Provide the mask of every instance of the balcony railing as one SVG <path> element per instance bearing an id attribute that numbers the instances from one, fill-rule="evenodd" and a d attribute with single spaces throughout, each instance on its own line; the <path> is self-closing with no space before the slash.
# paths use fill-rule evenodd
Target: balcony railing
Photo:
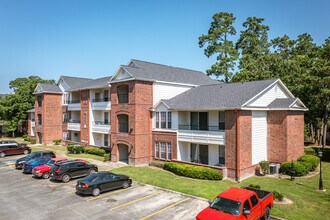
<path id="1" fill-rule="evenodd" d="M 80 120 L 78 119 L 69 119 L 68 122 L 71 123 L 80 123 Z"/>
<path id="2" fill-rule="evenodd" d="M 106 102 L 110 101 L 110 98 L 100 98 L 96 99 L 92 99 L 92 102 Z"/>
<path id="3" fill-rule="evenodd" d="M 110 125 L 110 121 L 93 121 L 93 124 L 96 125 Z"/>
<path id="4" fill-rule="evenodd" d="M 224 125 L 214 126 L 198 125 L 179 125 L 179 130 L 192 130 L 209 131 L 224 131 L 225 129 Z"/>
<path id="5" fill-rule="evenodd" d="M 80 103 L 80 100 L 68 100 L 68 104 L 75 104 Z"/>

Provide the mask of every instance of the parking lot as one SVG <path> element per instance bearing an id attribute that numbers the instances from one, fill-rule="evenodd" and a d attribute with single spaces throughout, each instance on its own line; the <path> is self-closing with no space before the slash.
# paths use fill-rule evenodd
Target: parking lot
<path id="1" fill-rule="evenodd" d="M 106 192 L 97 197 L 76 195 L 75 190 L 76 179 L 68 183 L 57 182 L 41 179 L 35 179 L 31 175 L 23 174 L 20 170 L 16 170 L 13 165 L 6 164 L 6 161 L 14 160 L 19 157 L 10 157 L 0 158 L 0 201 L 1 205 L 0 214 L 0 219 L 8 220 L 11 219 L 57 219 L 194 219 L 198 212 L 209 205 L 207 201 L 148 185 L 133 182 L 132 187 Z"/>

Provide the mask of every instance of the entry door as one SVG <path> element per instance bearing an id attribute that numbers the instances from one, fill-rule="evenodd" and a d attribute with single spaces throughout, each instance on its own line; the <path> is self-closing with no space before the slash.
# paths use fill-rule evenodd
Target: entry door
<path id="1" fill-rule="evenodd" d="M 265 111 L 252 111 L 252 165 L 257 164 L 261 161 L 263 160 L 267 160 L 267 112 Z"/>
<path id="2" fill-rule="evenodd" d="M 119 161 L 123 162 L 128 163 L 128 146 L 123 144 L 119 144 L 118 147 L 119 157 Z"/>
<path id="3" fill-rule="evenodd" d="M 42 133 L 38 132 L 39 145 L 40 144 L 44 143 L 43 142 L 43 137 Z"/>
<path id="4" fill-rule="evenodd" d="M 209 163 L 208 158 L 208 145 L 199 145 L 199 155 L 200 163 L 204 164 L 208 164 Z"/>

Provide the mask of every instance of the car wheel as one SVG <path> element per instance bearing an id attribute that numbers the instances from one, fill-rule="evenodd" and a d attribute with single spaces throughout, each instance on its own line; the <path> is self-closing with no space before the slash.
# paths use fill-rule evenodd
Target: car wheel
<path id="1" fill-rule="evenodd" d="M 266 207 L 265 213 L 262 219 L 265 220 L 269 220 L 270 218 L 270 208 L 268 207 Z"/>
<path id="2" fill-rule="evenodd" d="M 28 150 L 24 150 L 23 153 L 23 154 L 27 155 L 25 154 L 28 154 Z"/>
<path id="3" fill-rule="evenodd" d="M 97 172 L 96 171 L 95 169 L 94 169 L 90 169 L 88 173 L 89 175 Z"/>
<path id="4" fill-rule="evenodd" d="M 66 183 L 70 181 L 70 175 L 66 174 L 64 174 L 61 179 L 62 181 L 62 182 Z"/>
<path id="5" fill-rule="evenodd" d="M 94 188 L 92 191 L 92 195 L 94 196 L 98 196 L 100 193 L 100 189 L 98 188 Z"/>
<path id="6" fill-rule="evenodd" d="M 50 173 L 48 172 L 46 172 L 42 174 L 42 178 L 44 179 L 48 179 L 50 177 Z"/>
<path id="7" fill-rule="evenodd" d="M 5 156 L 5 153 L 3 152 L 1 152 L 0 155 L 1 158 Z"/>
<path id="8" fill-rule="evenodd" d="M 122 184 L 122 188 L 124 188 L 124 189 L 129 187 L 129 185 L 130 185 L 128 181 L 126 181 Z"/>

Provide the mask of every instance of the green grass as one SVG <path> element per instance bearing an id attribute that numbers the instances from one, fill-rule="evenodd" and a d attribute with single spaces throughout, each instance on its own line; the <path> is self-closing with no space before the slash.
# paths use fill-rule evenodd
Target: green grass
<path id="1" fill-rule="evenodd" d="M 92 159 L 102 161 L 104 161 L 104 157 L 90 154 L 72 154 L 64 153 L 69 157 L 79 158 Z"/>
<path id="2" fill-rule="evenodd" d="M 149 167 L 131 167 L 131 166 L 114 169 L 113 172 L 129 175 L 133 180 L 177 191 L 208 199 L 212 199 L 224 190 L 234 186 L 238 187 L 247 186 L 250 184 L 257 184 L 261 186 L 261 189 L 272 191 L 276 190 L 284 194 L 285 197 L 293 201 L 293 205 L 280 205 L 276 204 L 272 210 L 272 215 L 288 219 L 296 220 L 297 219 L 330 219 L 328 209 L 330 206 L 330 163 L 322 163 L 323 167 L 323 187 L 329 189 L 325 192 L 317 192 L 319 175 L 308 178 L 298 178 L 294 181 L 285 179 L 262 177 L 253 177 L 238 183 L 228 180 L 216 181 L 196 180 L 177 176 L 169 172 L 160 169 Z"/>

